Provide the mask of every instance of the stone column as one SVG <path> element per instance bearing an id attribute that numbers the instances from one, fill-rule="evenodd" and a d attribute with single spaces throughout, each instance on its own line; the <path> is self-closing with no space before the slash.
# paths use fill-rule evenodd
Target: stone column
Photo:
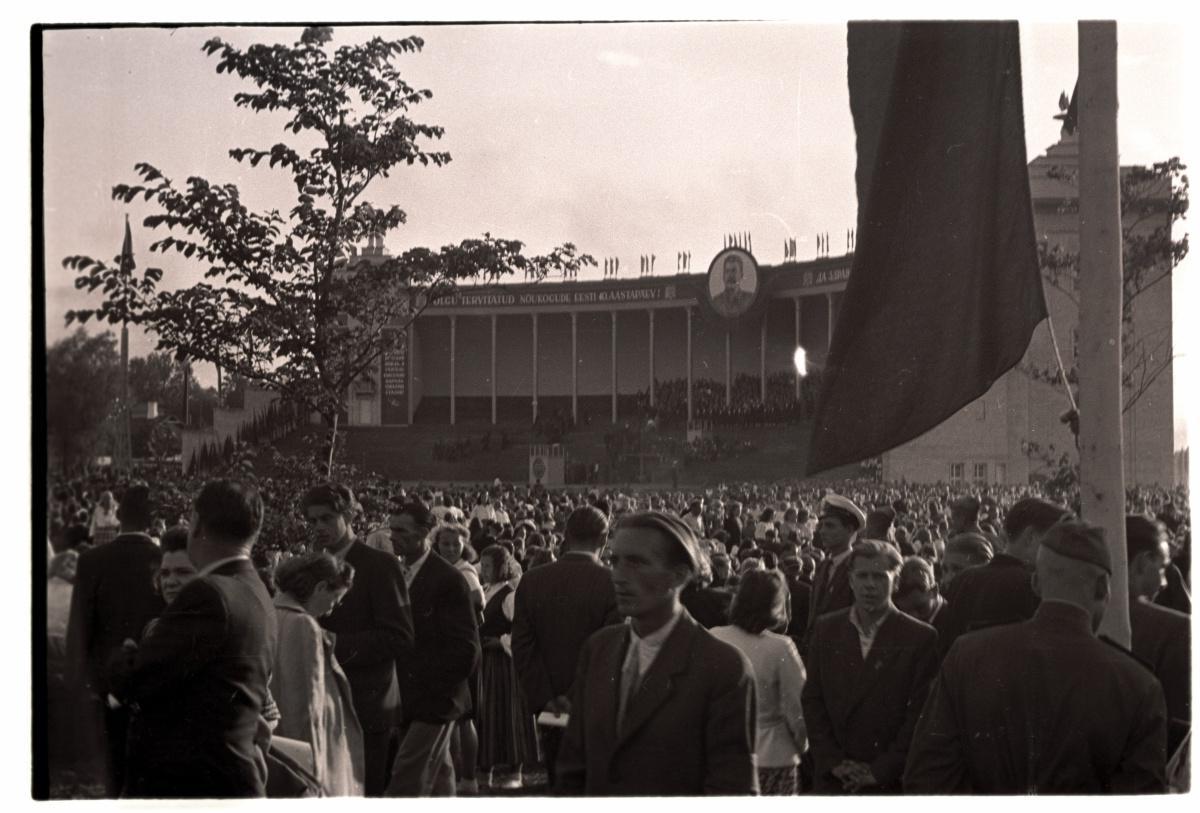
<path id="1" fill-rule="evenodd" d="M 538 417 L 538 391 L 539 387 L 538 364 L 538 315 L 536 312 L 532 314 L 532 359 L 533 389 L 532 406 L 533 420 L 536 421 Z"/>
<path id="2" fill-rule="evenodd" d="M 654 389 L 655 377 L 655 359 L 654 336 L 655 314 L 654 309 L 648 309 L 649 323 L 649 405 L 654 408 L 655 402 L 655 393 Z"/>
<path id="3" fill-rule="evenodd" d="M 794 304 L 795 328 L 795 348 L 801 348 L 801 297 L 794 297 Z M 795 371 L 795 398 L 798 402 L 801 397 L 801 375 L 799 370 Z"/>
<path id="4" fill-rule="evenodd" d="M 767 315 L 764 309 L 760 332 L 760 401 L 765 403 L 767 391 L 766 370 L 766 352 L 767 330 Z"/>
<path id="5" fill-rule="evenodd" d="M 617 372 L 617 311 L 610 311 L 611 317 L 611 377 L 612 399 L 611 403 L 612 423 L 617 423 L 618 411 Z"/>
<path id="6" fill-rule="evenodd" d="M 731 330 L 727 328 L 725 339 L 725 382 L 726 386 L 725 393 L 725 405 L 728 409 L 731 405 L 732 372 L 731 357 Z"/>
<path id="7" fill-rule="evenodd" d="M 693 375 L 692 352 L 692 307 L 690 305 L 685 306 L 686 320 L 686 368 L 687 390 L 687 420 L 689 424 L 693 421 Z"/>
<path id="8" fill-rule="evenodd" d="M 450 424 L 453 426 L 456 422 L 456 315 L 450 315 L 450 364 L 449 368 L 450 374 Z"/>
<path id="9" fill-rule="evenodd" d="M 571 366 L 572 396 L 572 415 L 573 421 L 578 422 L 578 365 L 579 363 L 577 349 L 577 312 L 571 312 L 571 356 L 572 362 Z"/>
<path id="10" fill-rule="evenodd" d="M 826 293 L 828 321 L 826 359 L 828 359 L 830 351 L 832 347 L 832 341 L 834 334 L 834 315 L 833 292 Z"/>
<path id="11" fill-rule="evenodd" d="M 496 344 L 497 322 L 497 316 L 494 312 L 491 316 L 491 371 L 490 375 L 491 381 L 491 421 L 494 426 L 497 422 L 497 393 L 496 370 Z"/>

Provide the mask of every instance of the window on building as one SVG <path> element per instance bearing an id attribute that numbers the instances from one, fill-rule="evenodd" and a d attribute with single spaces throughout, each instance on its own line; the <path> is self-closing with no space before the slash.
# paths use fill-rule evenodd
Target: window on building
<path id="1" fill-rule="evenodd" d="M 965 463 L 952 463 L 950 466 L 950 482 L 953 484 L 962 484 L 964 480 Z"/>
<path id="2" fill-rule="evenodd" d="M 988 465 L 985 461 L 984 463 L 975 463 L 973 467 L 973 484 L 977 486 L 985 486 L 988 482 Z"/>
<path id="3" fill-rule="evenodd" d="M 1007 467 L 1006 463 L 996 463 L 995 478 L 995 483 L 1002 485 L 1007 483 Z"/>

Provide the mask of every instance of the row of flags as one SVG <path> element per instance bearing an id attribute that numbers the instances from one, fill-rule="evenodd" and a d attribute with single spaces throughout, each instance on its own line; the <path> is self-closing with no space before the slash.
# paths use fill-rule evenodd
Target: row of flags
<path id="1" fill-rule="evenodd" d="M 734 248 L 740 248 L 752 254 L 752 238 L 749 231 L 743 232 L 726 234 L 723 249 Z"/>

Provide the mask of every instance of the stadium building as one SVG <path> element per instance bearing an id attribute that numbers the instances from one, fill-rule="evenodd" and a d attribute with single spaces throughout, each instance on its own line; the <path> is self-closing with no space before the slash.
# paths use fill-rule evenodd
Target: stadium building
<path id="1" fill-rule="evenodd" d="M 690 483 L 720 479 L 772 479 L 802 476 L 811 425 L 805 416 L 766 427 L 725 422 L 714 430 L 711 413 L 752 401 L 777 405 L 813 399 L 795 365 L 796 348 L 804 348 L 807 367 L 819 376 L 827 355 L 853 259 L 848 235 L 845 253 L 801 262 L 790 258 L 773 265 L 755 261 L 748 236 L 733 240 L 710 262 L 692 266 L 685 253 L 676 254 L 674 273 L 657 272 L 669 258 L 644 258 L 636 276 L 608 267 L 605 280 L 559 280 L 462 288 L 452 297 L 429 304 L 409 327 L 399 350 L 381 358 L 378 374 L 355 383 L 349 394 L 350 457 L 379 471 L 408 479 L 539 478 L 547 455 L 564 457 L 601 480 L 625 480 L 627 475 L 602 470 L 602 435 L 656 410 L 673 409 L 680 420 L 653 429 L 684 443 L 714 432 L 758 450 L 720 466 L 696 466 L 680 473 L 679 462 L 659 455 L 647 462 L 639 443 L 637 473 L 641 479 Z M 1073 448 L 1073 438 L 1060 418 L 1069 406 L 1063 391 L 1029 371 L 1055 369 L 1050 330 L 1044 321 L 1035 333 L 1023 363 L 997 381 L 990 391 L 929 433 L 887 453 L 873 467 L 886 480 L 929 483 L 1020 484 L 1052 473 L 1048 460 Z M 1180 477 L 1174 462 L 1172 370 L 1168 367 L 1150 381 L 1124 420 L 1126 483 L 1172 485 Z M 1073 251 L 1078 245 L 1075 186 L 1066 180 L 1079 162 L 1076 139 L 1067 136 L 1029 165 L 1038 238 Z M 1159 354 L 1171 352 L 1171 285 L 1165 283 L 1138 296 L 1134 310 L 1134 336 L 1156 340 Z M 1047 301 L 1064 362 L 1073 360 L 1078 307 L 1074 293 L 1046 285 Z M 483 435 L 487 456 L 432 463 L 430 444 Z M 534 424 L 552 417 L 571 422 L 559 449 L 529 451 L 539 438 Z M 386 250 L 374 241 L 351 262 L 370 262 Z M 512 459 L 498 460 L 489 443 L 494 430 Z M 1165 214 L 1144 227 L 1163 225 Z"/>

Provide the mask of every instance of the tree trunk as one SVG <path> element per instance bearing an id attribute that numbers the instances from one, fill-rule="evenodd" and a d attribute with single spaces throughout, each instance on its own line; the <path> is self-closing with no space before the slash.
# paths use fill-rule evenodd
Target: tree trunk
<path id="1" fill-rule="evenodd" d="M 333 418 L 332 429 L 330 437 L 330 447 L 327 465 L 327 478 L 332 479 L 332 469 L 334 458 L 334 454 L 336 447 L 338 423 L 340 417 L 339 412 L 335 412 Z"/>

